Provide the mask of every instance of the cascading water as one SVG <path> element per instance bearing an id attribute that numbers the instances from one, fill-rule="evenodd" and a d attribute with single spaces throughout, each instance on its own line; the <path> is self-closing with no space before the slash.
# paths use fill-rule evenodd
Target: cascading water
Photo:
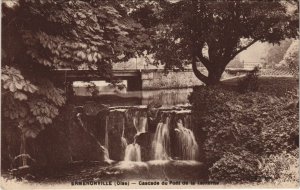
<path id="1" fill-rule="evenodd" d="M 106 121 L 105 126 L 105 142 L 104 146 L 105 146 L 108 157 L 109 157 L 109 151 L 108 153 L 109 145 L 108 130 L 108 126 L 109 116 L 106 116 L 106 118 L 105 123 Z"/>
<path id="2" fill-rule="evenodd" d="M 152 146 L 152 156 L 154 160 L 167 160 L 169 159 L 170 145 L 170 136 L 169 127 L 170 119 L 168 116 L 164 124 L 162 121 L 158 123 L 155 134 L 153 139 Z"/>
<path id="3" fill-rule="evenodd" d="M 125 137 L 124 138 L 125 125 L 125 121 L 123 121 L 123 129 L 121 138 L 122 148 L 124 148 L 125 149 L 128 144 L 127 145 L 127 141 Z"/>
<path id="4" fill-rule="evenodd" d="M 139 161 L 140 163 L 141 159 L 141 154 L 140 145 L 136 144 L 138 143 L 133 143 L 131 144 L 130 144 L 126 147 L 124 161 Z"/>
<path id="5" fill-rule="evenodd" d="M 191 130 L 184 127 L 181 119 L 180 118 L 177 122 L 177 128 L 174 129 L 176 130 L 180 145 L 181 156 L 183 160 L 196 160 L 198 153 L 198 145 L 195 138 L 194 134 Z"/>
<path id="6" fill-rule="evenodd" d="M 143 116 L 139 116 L 139 112 L 138 113 L 137 111 L 133 117 L 133 122 L 135 129 L 136 127 L 137 133 L 143 133 L 147 131 L 147 125 L 148 121 L 146 116 L 142 115 Z"/>
<path id="7" fill-rule="evenodd" d="M 123 125 L 122 132 L 121 141 L 123 150 L 126 149 L 126 148 L 128 144 L 126 138 L 124 137 L 125 129 L 125 120 L 123 117 Z"/>
<path id="8" fill-rule="evenodd" d="M 138 162 L 142 161 L 141 158 L 141 150 L 140 145 L 136 143 L 136 138 L 139 134 L 144 133 L 147 131 L 147 117 L 142 115 L 143 116 L 138 115 L 141 113 L 137 112 L 136 112 L 132 118 L 133 120 L 133 124 L 137 132 L 134 138 L 134 142 L 133 143 L 126 146 L 125 152 L 124 161 L 138 161 Z M 127 141 L 126 142 L 127 144 Z"/>
<path id="9" fill-rule="evenodd" d="M 191 115 L 189 108 L 168 107 L 156 108 L 157 114 L 151 114 L 149 108 L 125 107 L 110 108 L 109 113 L 106 112 L 101 115 L 100 123 L 87 121 L 82 123 L 83 118 L 78 115 L 79 125 L 89 132 L 95 131 L 96 139 L 103 144 L 103 151 L 106 155 L 106 159 L 110 158 L 116 161 L 115 164 L 108 167 L 109 176 L 113 173 L 115 175 L 139 179 L 141 178 L 150 179 L 181 179 L 182 176 L 186 176 L 192 179 L 200 179 L 203 174 L 203 163 L 199 162 L 198 147 L 193 130 L 193 125 Z M 104 155 L 97 152 L 97 156 Z M 152 116 L 153 120 L 147 120 Z M 95 146 L 93 145 L 93 151 Z M 90 124 L 90 126 L 85 125 Z"/>
<path id="10" fill-rule="evenodd" d="M 140 110 L 132 110 L 133 112 L 129 111 L 129 115 L 124 114 L 122 120 L 119 116 L 117 122 L 118 126 L 117 128 L 116 122 L 110 123 L 111 117 L 115 117 L 115 115 L 110 116 L 106 116 L 105 145 L 105 150 L 113 151 L 116 156 L 120 150 L 120 159 L 124 161 L 131 161 L 138 162 L 142 161 L 142 158 L 146 160 L 155 160 L 157 161 L 162 160 L 166 161 L 171 160 L 174 158 L 181 160 L 197 160 L 198 154 L 198 146 L 193 131 L 192 132 L 191 119 L 188 110 L 180 110 L 175 112 L 165 111 L 160 112 L 163 119 L 156 125 L 155 133 L 148 132 L 148 121 L 147 112 Z M 114 146 L 110 142 L 111 136 L 108 135 L 108 127 L 112 127 L 115 135 L 119 133 L 120 142 L 121 144 Z M 132 142 L 132 135 L 131 131 L 135 129 L 136 133 Z M 179 146 L 172 147 L 171 142 L 176 142 Z M 123 109 L 113 110 L 113 113 L 121 111 L 125 113 Z M 126 136 L 125 133 L 125 126 L 129 126 L 126 129 Z M 181 119 L 177 120 L 177 114 Z M 173 122 L 176 126 L 170 126 Z M 115 147 L 118 149 L 111 149 Z M 171 115 L 175 113 L 175 116 Z M 175 136 L 175 141 L 173 139 Z M 126 113 L 128 113 L 127 109 Z"/>

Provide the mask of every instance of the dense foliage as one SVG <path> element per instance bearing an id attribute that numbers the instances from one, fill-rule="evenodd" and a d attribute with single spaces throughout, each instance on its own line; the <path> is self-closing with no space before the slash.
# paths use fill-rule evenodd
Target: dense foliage
<path id="1" fill-rule="evenodd" d="M 284 152 L 277 154 L 273 154 L 269 156 L 264 155 L 252 154 L 251 152 L 243 151 L 237 154 L 227 153 L 210 168 L 210 179 L 217 181 L 233 184 L 236 183 L 242 183 L 251 181 L 256 182 L 264 183 L 269 182 L 278 184 L 287 182 L 293 184 L 299 182 L 299 164 L 298 160 L 299 156 L 299 149 L 296 149 L 289 153 Z"/>
<path id="2" fill-rule="evenodd" d="M 283 64 L 287 65 L 290 71 L 294 76 L 298 77 L 299 73 L 299 40 L 294 40 L 289 47 L 286 52 L 282 60 Z"/>
<path id="3" fill-rule="evenodd" d="M 166 5 L 162 5 L 162 24 L 158 26 L 158 30 L 154 45 L 155 58 L 166 65 L 168 68 L 174 66 L 182 68 L 182 65 L 192 63 L 193 70 L 196 76 L 203 82 L 207 84 L 213 84 L 218 83 L 224 70 L 230 61 L 237 55 L 258 41 L 263 42 L 277 43 L 284 39 L 298 36 L 298 12 L 297 3 L 293 1 L 213 1 L 191 0 L 173 2 Z M 197 62 L 201 62 L 208 70 L 208 76 L 203 75 L 197 68 Z"/>
<path id="4" fill-rule="evenodd" d="M 233 89 L 225 89 L 222 87 L 200 87 L 195 89 L 190 98 L 193 108 L 193 116 L 197 126 L 201 128 L 206 137 L 203 143 L 203 147 L 207 162 L 210 166 L 211 173 L 210 178 L 217 181 L 224 182 L 237 182 L 241 183 L 251 181 L 274 180 L 283 176 L 272 177 L 264 173 L 267 167 L 261 165 L 271 165 L 266 162 L 277 162 L 274 158 L 282 159 L 282 154 L 288 154 L 294 159 L 298 159 L 298 155 L 290 154 L 298 148 L 296 142 L 299 133 L 298 124 L 299 118 L 298 114 L 296 90 L 292 88 L 286 90 L 282 87 L 283 94 L 280 96 L 270 93 L 264 93 L 262 89 L 255 92 L 250 92 L 241 94 Z M 283 170 L 274 168 L 270 173 L 274 172 L 280 174 Z M 263 89 L 263 84 L 259 87 Z M 287 164 L 282 162 L 281 164 Z"/>
<path id="5" fill-rule="evenodd" d="M 128 12 L 130 4 L 126 1 L 104 1 L 82 0 L 61 1 L 49 0 L 17 0 L 15 1 L 4 1 L 2 8 L 3 12 L 2 19 L 2 39 L 4 39 L 2 45 L 2 111 L 4 120 L 16 123 L 21 128 L 35 128 L 37 132 L 46 125 L 51 124 L 53 120 L 59 113 L 59 109 L 65 102 L 64 79 L 57 78 L 52 72 L 58 69 L 89 69 L 98 70 L 100 74 L 109 79 L 111 72 L 111 63 L 121 61 L 125 61 L 143 52 L 143 48 L 150 44 L 147 41 L 147 35 L 143 33 L 143 27 L 130 17 Z"/>

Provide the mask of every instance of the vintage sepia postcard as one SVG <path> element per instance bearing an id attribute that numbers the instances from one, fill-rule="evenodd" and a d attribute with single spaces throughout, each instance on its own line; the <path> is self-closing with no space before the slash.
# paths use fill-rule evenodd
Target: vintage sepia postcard
<path id="1" fill-rule="evenodd" d="M 0 187 L 5 190 L 20 189 L 155 189 L 286 188 L 299 188 L 299 2 L 295 0 L 1 0 L 1 170 Z"/>

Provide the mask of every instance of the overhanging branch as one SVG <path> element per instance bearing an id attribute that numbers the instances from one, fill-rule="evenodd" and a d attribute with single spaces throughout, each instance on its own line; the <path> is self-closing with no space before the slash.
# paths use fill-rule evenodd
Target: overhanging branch
<path id="1" fill-rule="evenodd" d="M 254 40 L 245 46 L 241 48 L 237 51 L 234 53 L 233 54 L 230 58 L 231 61 L 236 55 L 237 55 L 241 52 L 245 50 L 258 41 L 260 39 L 254 39 Z"/>
<path id="2" fill-rule="evenodd" d="M 198 53 L 197 56 L 198 58 L 204 66 L 209 70 L 210 68 L 210 64 L 211 64 L 209 60 L 203 56 L 202 52 Z"/>

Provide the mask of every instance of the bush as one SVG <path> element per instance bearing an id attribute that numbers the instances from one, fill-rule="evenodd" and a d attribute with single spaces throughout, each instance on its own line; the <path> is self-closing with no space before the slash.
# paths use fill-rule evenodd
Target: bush
<path id="1" fill-rule="evenodd" d="M 190 101 L 192 105 L 192 115 L 196 126 L 200 127 L 202 132 L 206 134 L 203 142 L 199 142 L 204 150 L 206 161 L 211 170 L 210 178 L 222 182 L 233 182 L 262 181 L 262 170 L 257 167 L 254 163 L 258 163 L 262 158 L 272 158 L 271 155 L 278 155 L 284 152 L 289 153 L 297 148 L 295 141 L 298 134 L 298 109 L 294 106 L 289 106 L 293 99 L 289 96 L 278 97 L 259 92 L 252 92 L 241 94 L 232 90 L 227 90 L 219 86 L 214 87 L 202 87 L 194 88 L 194 92 L 190 95 Z"/>
<path id="2" fill-rule="evenodd" d="M 291 73 L 295 76 L 298 77 L 299 73 L 299 40 L 294 40 L 290 46 L 287 50 L 285 56 L 284 54 L 283 62 L 288 65 L 288 69 L 289 68 Z"/>
<path id="3" fill-rule="evenodd" d="M 285 152 L 280 153 L 282 154 L 270 155 L 269 157 L 263 158 L 261 163 L 260 164 L 261 176 L 264 182 L 265 181 L 269 182 L 268 181 L 280 183 L 283 182 L 295 182 L 299 183 L 299 149 L 295 149 L 295 150 L 289 153 Z"/>
<path id="4" fill-rule="evenodd" d="M 224 183 L 228 183 L 232 184 L 244 182 L 246 178 L 248 182 L 249 181 L 255 181 L 253 182 L 260 180 L 258 179 L 261 175 L 261 173 L 259 169 L 259 160 L 256 154 L 252 154 L 251 152 L 245 151 L 244 150 L 236 154 L 229 152 L 224 155 L 221 159 L 214 163 L 212 167 L 209 169 L 211 174 L 210 176 L 210 180 L 219 182 Z"/>
<path id="5" fill-rule="evenodd" d="M 255 182 L 270 182 L 274 183 L 291 182 L 295 182 L 299 183 L 299 165 L 298 160 L 299 156 L 298 153 L 299 149 L 296 149 L 290 153 L 285 152 L 278 154 L 267 156 L 261 157 L 260 155 L 256 154 L 243 150 L 237 153 L 233 153 L 229 152 L 224 155 L 221 159 L 214 163 L 212 167 L 209 169 L 211 174 L 210 176 L 210 180 L 215 181 L 226 183 L 232 183 Z"/>
<path id="6" fill-rule="evenodd" d="M 259 82 L 258 78 L 259 74 L 259 67 L 255 66 L 253 70 L 248 73 L 247 73 L 246 77 L 241 80 L 238 84 L 238 88 L 239 92 L 244 93 L 246 92 L 257 91 L 259 87 Z"/>

